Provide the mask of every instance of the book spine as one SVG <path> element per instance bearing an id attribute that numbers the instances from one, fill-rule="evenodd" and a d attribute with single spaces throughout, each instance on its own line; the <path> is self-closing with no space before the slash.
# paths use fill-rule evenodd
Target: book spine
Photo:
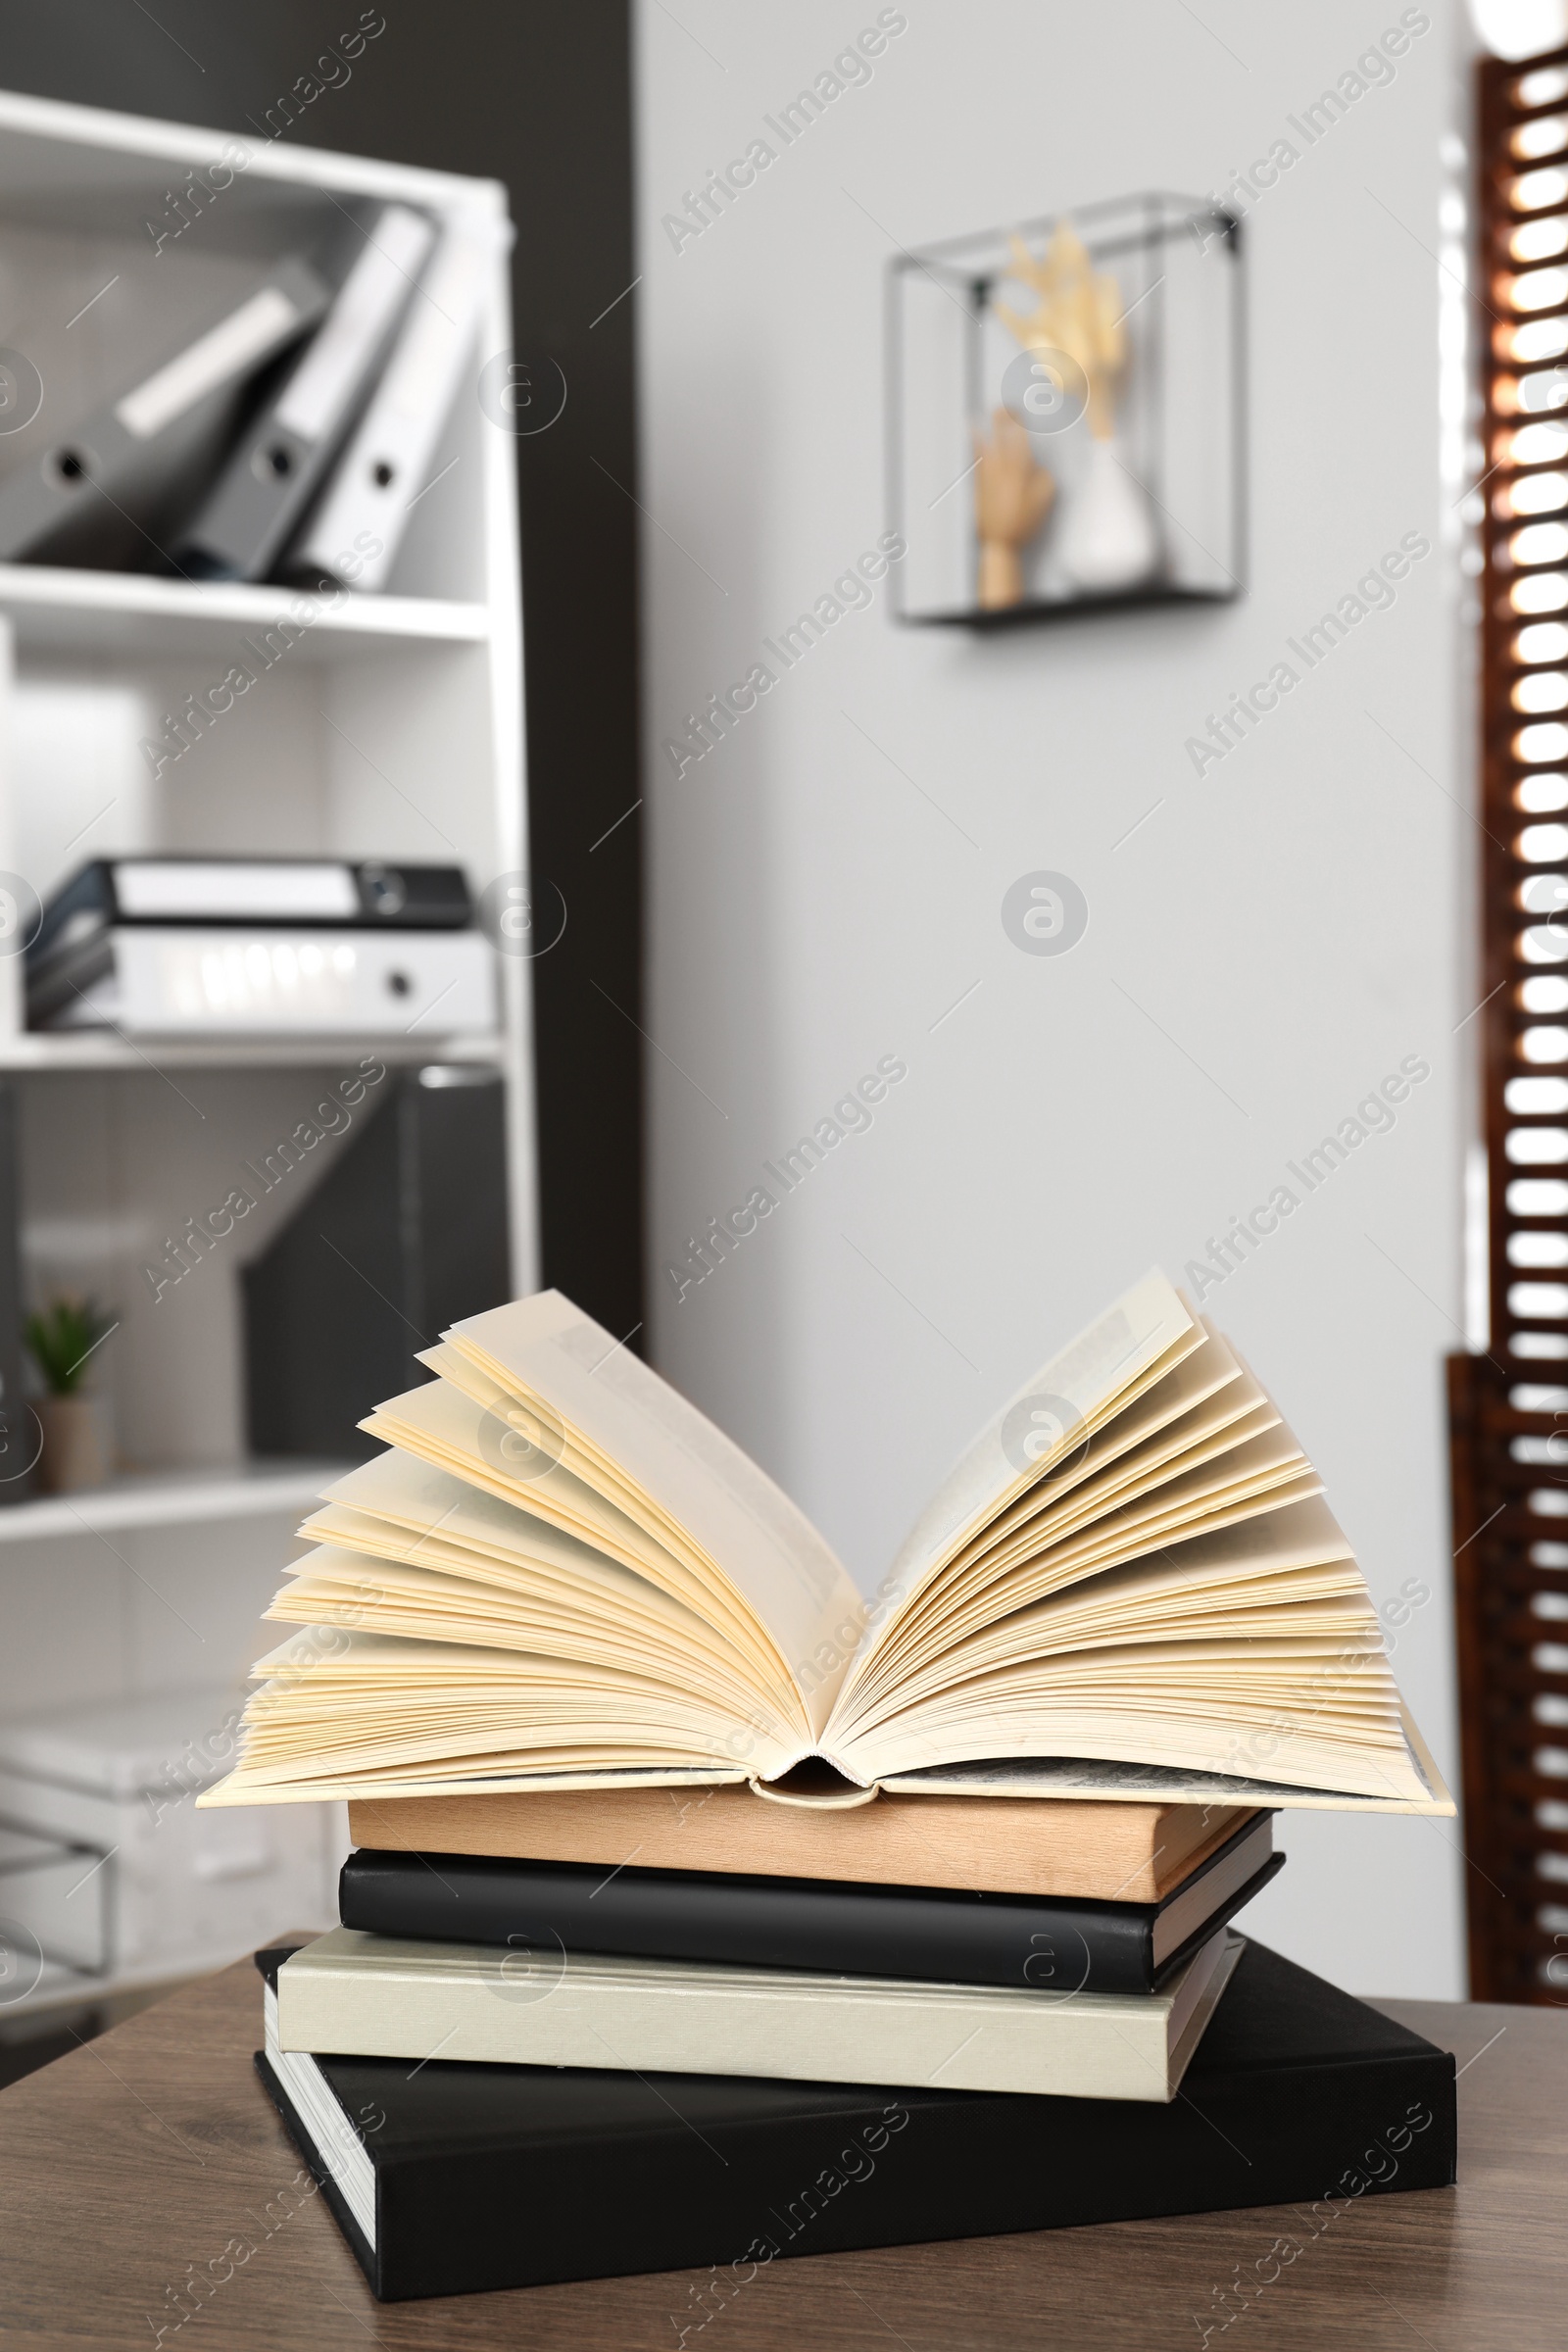
<path id="1" fill-rule="evenodd" d="M 521 1932 L 571 1950 L 941 1983 L 1035 1987 L 1048 1996 L 1079 1992 L 1141 1993 L 1153 1990 L 1152 1905 L 1028 1900 L 820 1883 L 586 1869 L 438 1857 L 434 1868 L 417 1855 L 352 1853 L 339 1879 L 342 1926 L 396 1937 L 504 1945 Z"/>
<path id="2" fill-rule="evenodd" d="M 907 1982 L 825 1978 L 783 1969 L 733 1968 L 695 1975 L 679 1963 L 602 1960 L 562 1951 L 525 1927 L 514 1972 L 499 1952 L 494 1963 L 475 1964 L 462 1950 L 449 1969 L 436 1966 L 437 1944 L 378 1948 L 380 1939 L 338 1931 L 279 1972 L 279 2029 L 284 2050 L 364 2058 L 424 2058 L 440 2044 L 448 2062 L 602 2069 L 857 2085 L 905 2080 L 1000 2094 L 1164 2101 L 1172 2091 L 1168 2003 L 1145 1994 L 1111 1998 Z"/>

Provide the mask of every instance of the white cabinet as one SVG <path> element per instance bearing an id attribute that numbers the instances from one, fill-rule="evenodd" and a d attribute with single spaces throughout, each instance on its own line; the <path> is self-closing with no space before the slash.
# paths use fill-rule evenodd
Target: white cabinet
<path id="1" fill-rule="evenodd" d="M 526 866 L 520 612 L 513 435 L 479 401 L 479 371 L 511 343 L 505 237 L 497 238 L 483 329 L 383 594 L 207 583 L 140 571 L 0 564 L 0 610 L 11 643 L 0 701 L 0 873 L 19 874 L 43 898 L 86 857 L 137 851 L 336 855 L 463 864 L 475 894 L 522 880 Z M 23 1281 L 32 1301 L 64 1288 L 89 1291 L 120 1319 L 101 1355 L 123 1469 L 108 1493 L 0 1507 L 0 1716 L 238 1684 L 271 1631 L 259 1625 L 305 1502 L 329 1471 L 245 1462 L 239 1272 L 320 1172 L 302 1167 L 299 1195 L 269 1200 L 188 1279 L 157 1299 L 143 1270 L 186 1217 L 201 1213 L 368 1054 L 387 1066 L 482 1061 L 506 1079 L 514 1289 L 538 1282 L 528 958 L 499 955 L 496 1025 L 452 1035 L 433 1013 L 397 1038 L 132 1043 L 110 1031 L 42 1036 L 24 1029 L 18 959 L 0 953 L 0 1072 L 19 1086 Z M 129 364 L 156 363 L 168 334 L 252 287 L 271 257 L 310 253 L 340 272 L 383 201 L 506 215 L 500 185 L 0 93 L 0 339 L 38 370 L 44 402 L 34 422 L 0 436 L 0 467 L 35 463 Z M 237 662 L 255 682 L 226 705 L 215 689 Z M 307 1807 L 295 1834 L 320 1840 Z"/>

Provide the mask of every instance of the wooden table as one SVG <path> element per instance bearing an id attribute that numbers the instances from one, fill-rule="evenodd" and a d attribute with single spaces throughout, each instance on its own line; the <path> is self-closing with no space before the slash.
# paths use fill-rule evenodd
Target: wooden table
<path id="1" fill-rule="evenodd" d="M 90 2352 L 90 2347 L 177 2346 L 180 2352 L 353 2352 L 368 2343 L 458 2352 L 527 2345 L 529 2352 L 674 2352 L 702 2275 L 677 2273 L 419 2303 L 376 2304 L 319 2197 L 309 2196 L 268 2234 L 261 2216 L 281 2189 L 308 2177 L 251 2068 L 260 2033 L 260 1983 L 248 1962 L 185 1989 L 0 2094 L 0 2324 L 7 2352 Z M 1210 2346 L 1355 2352 L 1563 2352 L 1568 2328 L 1568 2015 L 1546 2010 L 1386 2002 L 1388 2012 L 1454 2052 L 1460 2062 L 1458 2189 L 1366 2199 L 1311 2243 Z M 1302 2227 L 1289 2211 L 1255 2211 L 792 2260 L 770 2267 L 687 2344 L 696 2352 L 788 2352 L 904 2346 L 906 2352 L 1146 2352 L 1198 2347 L 1237 2265 L 1250 2278 L 1275 2237 Z M 170 2291 L 237 2240 L 255 2250 L 182 2326 Z"/>

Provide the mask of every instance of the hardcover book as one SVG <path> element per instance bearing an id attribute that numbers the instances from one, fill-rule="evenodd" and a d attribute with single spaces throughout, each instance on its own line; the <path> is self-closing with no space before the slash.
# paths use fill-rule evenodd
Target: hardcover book
<path id="1" fill-rule="evenodd" d="M 846 2082 L 939 2082 L 954 2088 L 1153 2101 L 1172 2099 L 1243 1945 L 1223 1930 L 1200 1946 L 1161 1991 L 1115 1995 L 1031 1984 L 938 1984 L 567 1951 L 556 1943 L 496 1946 L 403 1940 L 337 1928 L 299 1951 L 277 1973 L 279 2039 L 284 2051 L 400 2057 L 421 2064 L 438 2053 L 454 2061 L 603 2066 L 651 2073 L 691 2073 Z"/>
<path id="2" fill-rule="evenodd" d="M 1214 1799 L 1181 1804 L 1152 1802 L 1142 1785 L 1153 1775 L 1124 1767 L 1127 1793 L 1122 1798 L 1037 1796 L 1027 1804 L 985 1794 L 915 1793 L 884 1784 L 872 1803 L 831 1806 L 764 1800 L 747 1786 L 635 1787 L 356 1800 L 349 1807 L 352 1839 L 366 1848 L 600 1864 L 605 1869 L 628 1864 L 686 1872 L 730 1873 L 1114 1901 L 1159 1902 L 1241 1827 L 1257 1818 L 1255 1809 Z"/>
<path id="3" fill-rule="evenodd" d="M 1175 2102 L 1163 2104 L 844 2086 L 562 2068 L 308 2055 L 280 2049 L 272 1993 L 258 2071 L 378 2298 L 405 2299 L 685 2268 L 717 2269 L 726 2300 L 780 2257 L 1248 2207 L 1298 2206 L 1280 2222 L 1299 2248 L 1366 2197 L 1447 2186 L 1456 2177 L 1455 2076 L 1452 2056 L 1253 1941 L 1248 1943 Z M 288 1955 L 259 1954 L 265 1973 Z"/>
<path id="4" fill-rule="evenodd" d="M 316 1539 L 270 1613 L 305 1628 L 261 1662 L 239 1769 L 201 1803 L 744 1781 L 776 1788 L 804 1765 L 827 1766 L 841 1799 L 869 1798 L 881 1784 L 957 1793 L 1122 1793 L 1117 1771 L 1129 1762 L 1166 1775 L 1158 1793 L 1434 1812 L 1453 1810 L 1396 1690 L 1367 1586 L 1304 1453 L 1240 1356 L 1159 1273 L 1151 1273 L 1000 1408 L 930 1502 L 868 1599 L 790 1500 L 719 1431 L 567 1299 L 550 1291 L 463 1321 L 420 1358 L 437 1377 L 377 1408 L 363 1426 L 388 1449 L 334 1484 L 304 1532 Z"/>
<path id="5" fill-rule="evenodd" d="M 1055 1900 L 964 1891 L 742 1875 L 503 1861 L 458 1855 L 357 1851 L 342 1866 L 338 1910 L 342 1927 L 394 1937 L 527 1947 L 538 1954 L 586 1951 L 902 1979 L 1130 1994 L 1153 1991 L 1267 1884 L 1285 1861 L 1272 1851 L 1271 1816 L 1255 1817 L 1160 1902 Z"/>

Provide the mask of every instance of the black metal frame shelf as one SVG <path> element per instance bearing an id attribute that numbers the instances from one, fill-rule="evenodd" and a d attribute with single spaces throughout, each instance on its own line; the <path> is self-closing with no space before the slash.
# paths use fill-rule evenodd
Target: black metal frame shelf
<path id="1" fill-rule="evenodd" d="M 886 456 L 889 521 L 908 551 L 891 573 L 891 611 L 903 625 L 961 627 L 986 632 L 1126 611 L 1232 604 L 1246 593 L 1246 301 L 1242 225 L 1237 216 L 1200 198 L 1152 190 L 901 252 L 889 262 L 886 285 Z M 1034 427 L 1034 457 L 1051 456 L 1064 493 L 1027 548 L 1023 595 L 1004 607 L 980 601 L 978 533 L 959 516 L 976 439 L 1004 399 L 999 387 L 1005 330 L 992 311 L 994 290 L 1013 273 L 1008 258 L 1013 234 L 1037 253 L 1065 220 L 1076 230 L 1096 274 L 1112 265 L 1127 302 L 1114 326 L 1133 320 L 1114 439 L 1124 441 L 1132 495 L 1148 501 L 1155 549 L 1146 571 L 1112 587 L 1075 581 L 1059 556 L 1061 517 L 1079 499 L 1089 437 L 1078 416 L 1054 435 Z"/>

